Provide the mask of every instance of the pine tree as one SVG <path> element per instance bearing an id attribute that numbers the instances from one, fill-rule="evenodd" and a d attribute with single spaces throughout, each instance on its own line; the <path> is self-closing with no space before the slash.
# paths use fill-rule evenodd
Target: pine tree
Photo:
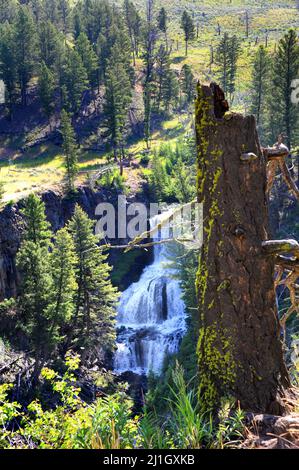
<path id="1" fill-rule="evenodd" d="M 52 281 L 50 273 L 49 256 L 48 247 L 27 239 L 23 242 L 17 255 L 17 266 L 21 275 L 20 295 L 18 301 L 18 305 L 24 328 L 30 340 L 33 351 L 34 349 L 35 365 L 33 376 L 34 380 L 37 379 L 42 368 L 51 351 L 55 346 L 55 341 L 51 334 L 50 323 L 51 318 L 52 286 Z"/>
<path id="2" fill-rule="evenodd" d="M 118 157 L 120 165 L 120 172 L 122 175 L 122 163 L 124 140 L 125 127 L 127 120 L 128 112 L 132 96 L 130 80 L 123 64 L 115 61 L 107 69 L 105 81 L 105 95 L 104 112 L 106 117 L 107 135 L 109 137 L 114 153 L 115 160 Z"/>
<path id="3" fill-rule="evenodd" d="M 259 128 L 261 132 L 263 128 L 263 118 L 265 113 L 265 109 L 267 93 L 269 89 L 269 74 L 271 66 L 271 62 L 266 49 L 262 46 L 260 46 L 257 51 L 254 59 L 252 83 L 251 87 L 252 91 L 252 97 L 251 112 L 256 116 L 257 124 Z"/>
<path id="4" fill-rule="evenodd" d="M 59 23 L 58 4 L 58 0 L 43 0 L 43 7 L 45 18 L 46 21 L 50 21 L 53 24 L 57 24 Z"/>
<path id="5" fill-rule="evenodd" d="M 163 97 L 163 88 L 166 80 L 168 80 L 168 73 L 170 69 L 170 57 L 168 52 L 164 45 L 160 45 L 156 58 L 155 77 L 157 91 L 156 92 L 156 103 L 157 111 L 159 111 L 160 107 Z"/>
<path id="6" fill-rule="evenodd" d="M 143 88 L 144 115 L 144 138 L 146 145 L 146 146 L 149 151 L 152 129 L 151 122 L 152 118 L 153 98 L 155 94 L 155 86 L 153 82 L 151 81 L 146 81 Z"/>
<path id="7" fill-rule="evenodd" d="M 65 159 L 65 166 L 67 174 L 67 187 L 69 191 L 74 191 L 75 187 L 74 184 L 76 176 L 78 172 L 77 147 L 76 139 L 74 130 L 72 126 L 71 118 L 64 109 L 61 114 L 61 131 L 63 142 L 62 146 L 63 148 Z"/>
<path id="8" fill-rule="evenodd" d="M 150 146 L 151 128 L 151 121 L 153 104 L 153 100 L 155 93 L 155 88 L 154 77 L 155 73 L 154 69 L 155 63 L 155 51 L 157 39 L 157 30 L 154 24 L 153 14 L 154 6 L 154 0 L 147 0 L 147 18 L 144 30 L 144 36 L 143 47 L 144 51 L 143 55 L 143 59 L 145 67 L 145 71 L 143 91 L 144 111 L 144 135 L 147 148 L 148 150 Z"/>
<path id="9" fill-rule="evenodd" d="M 21 246 L 17 256 L 17 265 L 21 275 L 21 281 L 20 292 L 18 300 L 18 307 L 24 328 L 30 339 L 31 344 L 34 351 L 35 361 L 35 365 L 33 375 L 34 380 L 36 380 L 45 361 L 49 356 L 55 345 L 55 340 L 51 333 L 50 326 L 52 294 L 52 282 L 49 259 L 49 250 L 51 233 L 49 229 L 49 224 L 46 220 L 44 203 L 35 195 L 31 193 L 26 202 L 25 207 L 22 211 L 25 221 L 25 229 Z"/>
<path id="10" fill-rule="evenodd" d="M 170 109 L 171 105 L 175 105 L 178 100 L 179 90 L 179 86 L 178 79 L 175 72 L 171 69 L 170 54 L 166 47 L 164 45 L 160 45 L 160 47 L 156 55 L 156 64 L 154 72 L 154 76 L 155 80 L 153 89 L 154 89 L 156 97 L 156 103 L 155 103 L 158 113 L 162 104 L 167 114 Z"/>
<path id="11" fill-rule="evenodd" d="M 1 29 L 0 34 L 0 75 L 5 84 L 6 94 L 7 98 L 6 100 L 6 104 L 8 108 L 10 118 L 12 118 L 13 112 L 13 107 L 16 101 L 17 93 L 17 69 L 16 52 L 15 45 L 14 28 L 8 24 L 4 24 Z"/>
<path id="12" fill-rule="evenodd" d="M 194 199 L 195 195 L 195 186 L 194 181 L 192 181 L 190 173 L 180 157 L 179 158 L 173 172 L 174 184 L 174 193 L 177 199 L 181 203 L 187 203 Z"/>
<path id="13" fill-rule="evenodd" d="M 181 20 L 181 28 L 183 29 L 185 42 L 185 54 L 187 57 L 188 53 L 188 46 L 189 42 L 195 38 L 195 27 L 192 18 L 187 11 L 184 11 Z"/>
<path id="14" fill-rule="evenodd" d="M 291 82 L 298 77 L 299 61 L 299 48 L 296 30 L 290 30 L 279 42 L 277 51 L 273 60 L 273 71 L 272 69 L 273 84 L 271 92 L 272 96 L 272 103 L 276 105 L 272 110 L 274 113 L 274 124 L 278 133 L 286 132 L 287 137 L 287 145 L 291 148 L 296 141 L 296 131 L 298 120 L 298 114 L 297 107 L 291 101 Z"/>
<path id="15" fill-rule="evenodd" d="M 150 183 L 151 189 L 155 198 L 155 202 L 164 202 L 168 195 L 169 183 L 169 179 L 164 165 L 160 158 L 159 153 L 155 150 L 153 155 L 151 172 L 150 179 Z"/>
<path id="16" fill-rule="evenodd" d="M 21 93 L 22 105 L 27 105 L 27 89 L 29 82 L 33 75 L 37 52 L 36 43 L 36 30 L 30 9 L 26 6 L 20 6 L 14 23 L 15 33 L 15 45 L 18 76 Z"/>
<path id="17" fill-rule="evenodd" d="M 52 291 L 53 299 L 51 307 L 51 324 L 50 328 L 51 334 L 55 334 L 57 341 L 62 341 L 62 335 L 72 329 L 71 320 L 74 313 L 74 305 L 75 295 L 77 288 L 75 267 L 78 262 L 72 237 L 65 227 L 56 233 L 54 246 L 50 258 L 50 264 L 53 283 Z"/>
<path id="18" fill-rule="evenodd" d="M 81 208 L 77 205 L 73 216 L 68 225 L 68 229 L 73 239 L 77 257 L 76 272 L 77 289 L 75 301 L 75 310 L 72 322 L 72 330 L 69 334 L 67 343 L 68 347 L 73 346 L 84 348 L 83 360 L 93 353 L 98 354 L 99 347 L 104 352 L 112 352 L 115 344 L 115 304 L 117 297 L 116 289 L 112 287 L 109 277 L 109 274 L 111 269 L 106 262 L 107 256 L 98 245 L 98 238 L 93 234 L 94 224 L 88 217 Z"/>
<path id="19" fill-rule="evenodd" d="M 76 40 L 75 48 L 79 55 L 82 61 L 84 67 L 86 71 L 90 87 L 93 88 L 97 87 L 99 83 L 99 73 L 98 58 L 86 34 L 82 31 Z"/>
<path id="20" fill-rule="evenodd" d="M 68 49 L 67 53 L 66 62 L 64 68 L 62 79 L 61 87 L 64 87 L 65 95 L 66 93 L 64 106 L 68 111 L 76 113 L 79 111 L 81 105 L 83 92 L 87 89 L 88 85 L 88 80 L 87 73 L 84 66 L 81 58 L 77 51 L 75 50 Z"/>
<path id="21" fill-rule="evenodd" d="M 163 6 L 159 11 L 157 19 L 157 24 L 159 31 L 160 31 L 164 34 L 165 38 L 165 41 L 166 49 L 168 49 L 168 39 L 167 35 L 168 25 L 168 19 L 166 10 Z"/>
<path id="22" fill-rule="evenodd" d="M 41 62 L 44 62 L 49 69 L 54 69 L 56 63 L 60 48 L 60 43 L 61 39 L 57 30 L 53 23 L 49 21 L 44 21 L 39 25 L 38 36 L 40 54 L 39 52 Z"/>
<path id="23" fill-rule="evenodd" d="M 69 29 L 70 17 L 71 10 L 70 12 L 70 2 L 67 0 L 58 0 L 57 5 L 57 11 L 60 21 L 64 35 L 68 34 Z"/>
<path id="24" fill-rule="evenodd" d="M 38 87 L 39 95 L 43 110 L 48 118 L 51 116 L 53 110 L 55 105 L 54 101 L 55 85 L 55 80 L 53 72 L 48 68 L 44 62 L 42 62 L 40 69 L 38 80 Z"/>
<path id="25" fill-rule="evenodd" d="M 46 219 L 45 210 L 45 206 L 41 199 L 34 194 L 30 194 L 27 199 L 24 207 L 21 212 L 25 220 L 25 227 L 24 240 L 29 241 L 37 245 L 46 246 L 44 247 L 48 248 L 51 237 L 50 225 Z"/>
<path id="26" fill-rule="evenodd" d="M 166 113 L 168 114 L 171 106 L 175 107 L 178 103 L 179 91 L 179 85 L 178 78 L 174 70 L 169 67 L 166 72 L 162 85 L 162 100 Z"/>
<path id="27" fill-rule="evenodd" d="M 136 56 L 138 56 L 138 44 L 140 36 L 140 32 L 141 20 L 140 16 L 135 6 L 132 1 L 128 0 L 124 0 L 124 11 L 125 19 L 128 30 L 129 35 L 131 44 L 131 50 L 133 62 L 134 67 L 136 64 Z"/>
<path id="28" fill-rule="evenodd" d="M 235 35 L 231 38 L 231 42 L 229 52 L 229 58 L 230 64 L 228 76 L 228 92 L 231 98 L 235 90 L 235 84 L 237 69 L 237 62 L 240 52 L 240 46 L 237 38 Z"/>
<path id="29" fill-rule="evenodd" d="M 159 12 L 158 15 L 157 19 L 158 29 L 165 34 L 167 31 L 167 16 L 166 11 L 164 7 L 162 7 Z"/>
<path id="30" fill-rule="evenodd" d="M 230 37 L 226 32 L 218 45 L 216 52 L 215 62 L 218 67 L 218 74 L 224 93 L 229 95 L 231 99 L 233 94 L 235 90 L 235 83 L 237 67 L 237 61 L 239 56 L 240 48 L 238 40 L 236 36 Z"/>
<path id="31" fill-rule="evenodd" d="M 188 104 L 192 103 L 194 101 L 195 91 L 195 78 L 192 72 L 192 68 L 187 64 L 186 64 L 182 67 L 181 74 L 181 91 L 184 96 L 184 101 Z"/>
<path id="32" fill-rule="evenodd" d="M 77 40 L 77 39 L 81 33 L 82 31 L 83 33 L 82 19 L 81 15 L 79 11 L 75 11 L 74 15 L 73 16 L 73 28 L 74 32 L 73 32 L 75 40 Z"/>

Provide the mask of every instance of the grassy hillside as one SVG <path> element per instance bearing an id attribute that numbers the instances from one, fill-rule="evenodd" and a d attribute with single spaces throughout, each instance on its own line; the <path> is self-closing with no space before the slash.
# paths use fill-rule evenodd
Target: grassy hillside
<path id="1" fill-rule="evenodd" d="M 64 160 L 61 147 L 50 143 L 44 143 L 23 153 L 19 151 L 20 139 L 0 138 L 0 180 L 5 181 L 5 194 L 2 202 L 7 202 L 25 197 L 32 191 L 43 189 L 58 189 L 63 183 L 65 177 Z M 152 136 L 152 149 L 159 146 L 164 142 L 175 145 L 176 140 L 190 130 L 191 123 L 188 114 L 182 114 L 162 123 Z M 84 183 L 107 163 L 108 152 L 81 151 L 79 153 L 79 174 L 77 178 L 77 184 Z M 141 139 L 133 142 L 127 146 L 127 152 L 131 160 L 139 162 L 145 148 L 145 142 Z M 136 180 L 140 171 L 132 166 L 125 168 L 124 176 L 128 193 L 135 190 Z"/>
<path id="2" fill-rule="evenodd" d="M 169 34 L 173 44 L 173 67 L 180 68 L 185 62 L 192 66 L 197 78 L 203 81 L 209 81 L 215 78 L 215 69 L 210 64 L 211 45 L 214 49 L 219 42 L 218 25 L 220 25 L 221 36 L 224 32 L 237 35 L 242 43 L 242 52 L 239 63 L 236 87 L 237 91 L 235 104 L 241 111 L 246 112 L 247 106 L 247 95 L 251 74 L 252 60 L 257 47 L 262 44 L 266 45 L 266 37 L 269 50 L 274 50 L 277 40 L 291 28 L 299 29 L 299 11 L 294 0 L 283 1 L 271 0 L 266 2 L 250 0 L 226 0 L 222 1 L 206 0 L 155 0 L 155 10 L 163 7 L 167 10 L 169 17 Z M 189 48 L 189 54 L 185 59 L 183 35 L 180 26 L 180 19 L 184 9 L 193 15 L 194 21 L 199 27 L 199 37 L 193 41 Z M 146 0 L 133 0 L 140 7 L 140 11 L 144 11 Z M 249 24 L 249 36 L 246 38 L 246 12 L 248 12 Z M 119 0 L 118 4 L 123 3 Z"/>
<path id="3" fill-rule="evenodd" d="M 270 0 L 266 2 L 249 0 L 226 0 L 222 1 L 206 0 L 155 0 L 156 13 L 163 5 L 167 11 L 169 19 L 168 24 L 169 28 L 168 35 L 172 45 L 171 66 L 179 72 L 185 63 L 190 64 L 197 79 L 206 82 L 217 79 L 215 64 L 211 64 L 211 50 L 215 50 L 220 39 L 224 32 L 238 35 L 242 48 L 238 64 L 236 91 L 233 101 L 233 109 L 246 113 L 250 103 L 250 95 L 249 91 L 251 78 L 253 57 L 259 45 L 267 42 L 268 50 L 275 50 L 277 42 L 291 26 L 299 30 L 299 14 L 295 1 Z M 25 135 L 13 139 L 5 137 L 0 137 L 0 179 L 5 182 L 4 202 L 21 197 L 35 189 L 53 188 L 62 183 L 64 176 L 63 159 L 61 147 L 46 143 L 35 147 L 24 153 L 20 151 L 26 139 Z M 175 142 L 178 137 L 190 132 L 191 118 L 187 116 L 172 115 L 161 125 L 152 137 L 154 147 L 164 141 Z M 80 152 L 80 172 L 77 182 L 82 183 L 88 176 L 89 172 L 99 169 L 106 161 L 107 152 Z M 182 31 L 180 27 L 180 18 L 185 9 L 192 13 L 196 26 L 198 23 L 198 37 L 190 43 L 188 57 L 186 57 Z M 126 150 L 132 159 L 138 160 L 145 147 L 143 140 L 134 138 L 127 146 Z M 137 107 L 142 115 L 142 88 L 136 84 L 135 96 L 138 103 Z M 134 0 L 141 14 L 145 16 L 146 0 Z M 141 76 L 143 67 L 142 58 L 138 58 L 136 66 L 137 76 Z M 249 25 L 249 34 L 246 38 L 246 26 L 245 15 L 248 11 Z M 121 6 L 124 0 L 111 0 L 111 3 Z M 126 173 L 132 173 L 132 169 L 126 169 Z M 128 181 L 132 181 L 132 176 L 129 175 Z M 33 135 L 36 129 L 31 129 Z M 161 36 L 160 41 L 165 40 Z"/>

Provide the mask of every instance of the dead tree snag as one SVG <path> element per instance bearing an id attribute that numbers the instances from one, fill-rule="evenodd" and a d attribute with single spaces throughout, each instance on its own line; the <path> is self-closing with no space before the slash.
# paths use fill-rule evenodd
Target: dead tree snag
<path id="1" fill-rule="evenodd" d="M 274 286 L 275 258 L 264 251 L 263 242 L 268 239 L 268 209 L 266 193 L 266 159 L 260 145 L 254 117 L 231 113 L 221 89 L 213 83 L 210 87 L 198 85 L 198 98 L 196 102 L 196 126 L 198 157 L 198 201 L 203 202 L 204 230 L 204 240 L 197 279 L 201 328 L 198 349 L 200 384 L 200 398 L 206 408 L 216 407 L 222 396 L 231 396 L 238 400 L 244 409 L 258 412 L 283 413 L 285 391 L 290 385 L 289 379 L 283 357 L 281 330 L 278 318 Z"/>

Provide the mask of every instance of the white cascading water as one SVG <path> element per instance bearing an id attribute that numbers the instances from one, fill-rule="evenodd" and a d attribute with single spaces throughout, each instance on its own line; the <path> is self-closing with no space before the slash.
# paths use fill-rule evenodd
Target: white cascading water
<path id="1" fill-rule="evenodd" d="M 166 266 L 169 261 L 167 254 L 167 244 L 154 245 L 154 262 L 145 268 L 138 282 L 134 283 L 122 294 L 118 308 L 117 321 L 118 334 L 114 368 L 116 373 L 131 371 L 139 375 L 147 374 L 151 371 L 157 374 L 161 372 L 166 355 L 176 353 L 186 329 L 186 319 L 185 306 L 181 297 L 182 293 L 178 280 L 173 278 L 174 270 Z M 161 215 L 157 215 L 150 220 L 151 230 L 161 221 Z M 156 241 L 165 237 L 165 232 L 169 230 L 166 226 L 159 235 L 152 237 Z"/>

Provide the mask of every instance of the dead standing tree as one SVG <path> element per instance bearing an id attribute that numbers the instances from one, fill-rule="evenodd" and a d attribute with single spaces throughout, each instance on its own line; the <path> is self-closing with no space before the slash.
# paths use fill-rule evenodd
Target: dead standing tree
<path id="1" fill-rule="evenodd" d="M 270 249 L 267 191 L 267 160 L 270 153 L 264 152 L 260 145 L 254 117 L 230 113 L 222 90 L 213 83 L 210 87 L 198 85 L 198 98 L 196 102 L 196 126 L 198 157 L 198 200 L 203 203 L 204 231 L 204 240 L 197 279 L 199 296 L 200 330 L 198 349 L 200 384 L 200 398 L 206 408 L 216 407 L 223 396 L 232 396 L 238 401 L 243 409 L 258 412 L 280 414 L 284 412 L 286 391 L 290 388 L 290 382 L 284 359 L 274 285 L 275 265 L 279 250 Z"/>

